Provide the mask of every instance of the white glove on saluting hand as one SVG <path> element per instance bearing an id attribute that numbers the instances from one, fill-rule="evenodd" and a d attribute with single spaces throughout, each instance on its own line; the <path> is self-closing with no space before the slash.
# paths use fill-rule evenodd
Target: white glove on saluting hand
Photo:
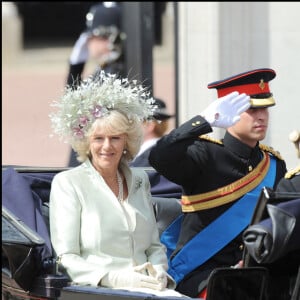
<path id="1" fill-rule="evenodd" d="M 233 125 L 240 120 L 240 114 L 246 111 L 250 106 L 250 97 L 244 93 L 240 94 L 237 92 L 233 92 L 218 99 L 208 106 L 200 115 L 204 117 L 209 124 L 213 127 L 227 128 Z"/>
<path id="2" fill-rule="evenodd" d="M 101 281 L 101 285 L 104 286 L 116 288 L 127 288 L 131 287 L 142 288 L 148 288 L 156 290 L 161 290 L 165 288 L 161 282 L 154 277 L 150 275 L 146 275 L 146 271 L 148 271 L 148 262 L 146 264 L 132 268 L 123 270 L 115 271 L 111 271 L 103 277 Z"/>
<path id="3" fill-rule="evenodd" d="M 88 60 L 89 54 L 88 48 L 87 46 L 87 42 L 91 35 L 86 32 L 83 32 L 76 41 L 71 53 L 70 60 L 70 64 L 75 65 L 75 64 L 84 63 Z"/>

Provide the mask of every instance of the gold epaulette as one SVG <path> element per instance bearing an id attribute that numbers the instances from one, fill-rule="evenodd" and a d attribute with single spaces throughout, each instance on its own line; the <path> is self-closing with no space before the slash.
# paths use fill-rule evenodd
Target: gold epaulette
<path id="1" fill-rule="evenodd" d="M 290 179 L 298 173 L 300 172 L 300 164 L 299 166 L 289 171 L 285 174 L 285 178 L 288 179 Z"/>
<path id="2" fill-rule="evenodd" d="M 209 137 L 211 136 L 205 135 L 200 135 L 199 138 L 202 139 L 218 144 L 222 145 L 224 143 L 220 140 L 216 139 Z"/>
<path id="3" fill-rule="evenodd" d="M 276 157 L 281 160 L 283 160 L 283 159 L 279 152 L 275 150 L 271 147 L 263 144 L 259 144 L 260 149 L 262 150 L 270 153 Z"/>

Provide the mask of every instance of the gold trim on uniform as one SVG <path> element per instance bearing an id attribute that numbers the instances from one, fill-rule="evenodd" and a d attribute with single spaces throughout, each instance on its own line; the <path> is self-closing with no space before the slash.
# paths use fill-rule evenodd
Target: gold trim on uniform
<path id="1" fill-rule="evenodd" d="M 195 122 L 194 122 L 191 124 L 193 127 L 198 126 L 201 124 L 201 121 L 197 121 Z"/>
<path id="2" fill-rule="evenodd" d="M 215 139 L 207 135 L 200 135 L 199 138 L 205 140 L 218 144 L 222 145 L 223 143 L 221 140 Z"/>
<path id="3" fill-rule="evenodd" d="M 285 174 L 285 178 L 288 179 L 290 179 L 296 175 L 300 172 L 300 165 L 295 168 L 289 171 Z"/>
<path id="4" fill-rule="evenodd" d="M 271 147 L 264 144 L 259 143 L 259 148 L 262 150 L 270 153 L 276 157 L 281 160 L 283 160 L 283 159 L 279 152 L 275 150 Z M 221 145 L 223 145 L 223 142 L 221 140 L 212 138 L 208 135 L 204 134 L 199 136 L 200 139 L 205 140 Z"/>
<path id="5" fill-rule="evenodd" d="M 259 146 L 261 150 L 265 151 L 270 153 L 276 157 L 281 160 L 283 160 L 283 159 L 279 152 L 275 150 L 271 147 L 264 144 L 261 144 L 260 142 Z"/>
<path id="6" fill-rule="evenodd" d="M 212 191 L 200 194 L 188 196 L 183 194 L 181 198 L 182 210 L 184 212 L 192 212 L 216 207 L 232 202 L 236 200 L 250 191 L 258 185 L 263 180 L 267 173 L 270 165 L 270 156 L 263 151 L 263 158 L 254 170 L 242 178 L 230 184 Z"/>

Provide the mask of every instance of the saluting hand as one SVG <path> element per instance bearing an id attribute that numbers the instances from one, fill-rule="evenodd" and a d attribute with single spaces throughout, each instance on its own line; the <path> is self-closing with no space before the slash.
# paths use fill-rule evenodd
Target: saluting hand
<path id="1" fill-rule="evenodd" d="M 209 124 L 213 127 L 227 128 L 230 127 L 240 120 L 240 114 L 246 111 L 250 106 L 250 97 L 244 93 L 240 94 L 237 92 L 233 92 L 218 99 L 209 105 L 200 115 L 204 117 Z"/>

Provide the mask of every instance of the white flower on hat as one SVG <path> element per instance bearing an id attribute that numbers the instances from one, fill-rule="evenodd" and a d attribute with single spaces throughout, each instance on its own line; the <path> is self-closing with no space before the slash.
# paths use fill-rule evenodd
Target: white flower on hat
<path id="1" fill-rule="evenodd" d="M 92 124 L 95 120 L 108 114 L 113 110 L 117 110 L 126 116 L 129 120 L 137 118 L 141 121 L 153 118 L 153 114 L 156 108 L 154 101 L 149 92 L 146 88 L 139 84 L 135 80 L 130 82 L 127 78 L 119 78 L 114 74 L 109 74 L 102 71 L 96 76 L 90 76 L 85 80 L 76 88 L 69 86 L 66 87 L 63 96 L 57 101 L 55 101 L 50 105 L 58 110 L 49 115 L 52 125 L 53 131 L 62 139 L 67 142 L 71 142 L 83 139 L 86 135 Z"/>

